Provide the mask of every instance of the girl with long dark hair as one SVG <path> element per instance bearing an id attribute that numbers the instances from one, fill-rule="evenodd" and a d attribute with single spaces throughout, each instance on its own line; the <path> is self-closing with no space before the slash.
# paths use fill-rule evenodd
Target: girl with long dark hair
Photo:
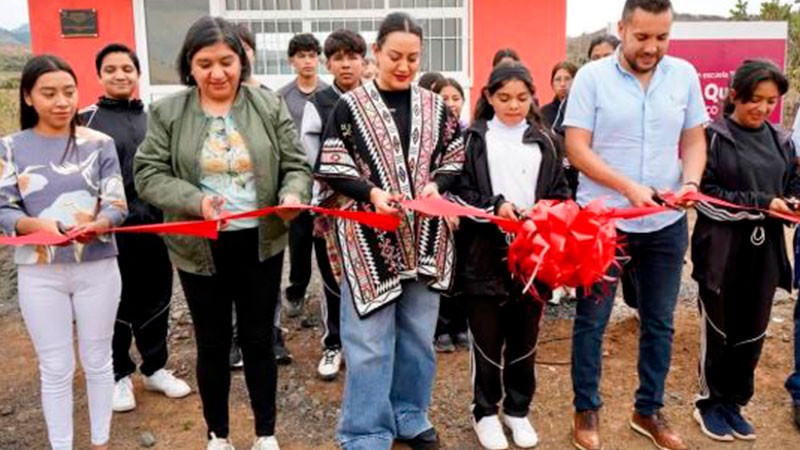
<path id="1" fill-rule="evenodd" d="M 337 220 L 335 226 L 346 275 L 341 291 L 341 337 L 347 368 L 342 414 L 336 437 L 344 449 L 390 449 L 394 438 L 406 441 L 414 448 L 434 449 L 439 447 L 437 434 L 427 416 L 435 370 L 435 355 L 432 343 L 439 305 L 439 292 L 450 288 L 453 274 L 453 240 L 446 221 L 402 210 L 399 203 L 404 199 L 435 197 L 450 189 L 463 164 L 463 147 L 456 118 L 450 114 L 441 97 L 413 83 L 422 59 L 422 28 L 405 13 L 392 13 L 381 24 L 373 50 L 380 71 L 376 79 L 346 93 L 335 106 L 325 129 L 316 175 L 332 189 L 332 195 L 322 200 L 355 211 L 370 211 L 398 215 L 402 221 L 397 232 L 382 232 L 351 222 Z"/>
<path id="2" fill-rule="evenodd" d="M 64 246 L 28 245 L 16 248 L 20 308 L 39 360 L 43 412 L 52 449 L 73 449 L 72 388 L 74 368 L 73 323 L 77 326 L 79 354 L 87 385 L 93 450 L 108 449 L 114 382 L 111 352 L 112 335 L 121 292 L 121 283 L 114 237 L 106 232 L 112 227 L 122 223 L 127 213 L 124 189 L 113 139 L 103 134 L 77 125 L 76 117 L 78 100 L 76 77 L 69 65 L 57 56 L 41 55 L 31 59 L 23 69 L 20 88 L 20 131 L 0 140 L 0 227 L 6 235 L 22 235 L 43 232 L 61 236 L 68 231 L 79 237 Z"/>
<path id="3" fill-rule="evenodd" d="M 501 423 L 498 405 L 503 398 L 503 423 L 512 431 L 514 443 L 521 448 L 534 447 L 539 439 L 527 417 L 535 388 L 534 361 L 543 303 L 523 292 L 523 284 L 509 275 L 505 261 L 508 245 L 505 234 L 492 224 L 462 219 L 458 237 L 456 289 L 466 301 L 469 330 L 472 338 L 473 390 L 472 408 L 474 429 L 482 446 L 488 449 L 505 449 L 508 445 Z M 569 199 L 570 193 L 562 163 L 563 154 L 558 140 L 542 123 L 533 103 L 535 91 L 529 70 L 517 63 L 504 63 L 494 68 L 478 102 L 475 120 L 466 135 L 466 161 L 456 191 L 459 201 L 511 220 L 520 220 L 519 212 L 531 209 L 537 201 L 547 199 Z M 536 286 L 543 298 L 551 293 L 543 286 Z"/>
<path id="4" fill-rule="evenodd" d="M 698 281 L 701 324 L 700 390 L 694 415 L 704 434 L 715 440 L 756 439 L 755 428 L 741 415 L 741 408 L 747 404 L 754 392 L 754 372 L 758 363 L 770 319 L 773 297 L 778 286 L 791 292 L 792 273 L 785 246 L 784 222 L 756 210 L 767 210 L 788 215 L 798 215 L 795 201 L 800 195 L 800 177 L 797 170 L 797 156 L 790 134 L 767 120 L 788 88 L 788 80 L 772 62 L 753 60 L 744 62 L 735 72 L 724 116 L 707 127 L 708 159 L 700 187 L 703 193 L 742 206 L 753 207 L 751 211 L 732 210 L 701 202 L 697 204 L 698 216 L 692 239 L 693 278 Z"/>

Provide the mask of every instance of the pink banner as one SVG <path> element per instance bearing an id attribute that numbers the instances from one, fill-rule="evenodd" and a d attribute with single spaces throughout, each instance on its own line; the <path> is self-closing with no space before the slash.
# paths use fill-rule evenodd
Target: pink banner
<path id="1" fill-rule="evenodd" d="M 688 60 L 694 65 L 699 75 L 703 94 L 708 112 L 712 119 L 718 117 L 721 112 L 722 104 L 728 93 L 733 72 L 747 59 L 767 59 L 775 63 L 781 70 L 785 70 L 786 52 L 786 41 L 782 39 L 754 39 L 744 37 L 740 39 L 673 39 L 670 43 L 668 54 Z M 780 123 L 782 116 L 782 103 L 780 103 L 769 120 L 775 123 Z"/>

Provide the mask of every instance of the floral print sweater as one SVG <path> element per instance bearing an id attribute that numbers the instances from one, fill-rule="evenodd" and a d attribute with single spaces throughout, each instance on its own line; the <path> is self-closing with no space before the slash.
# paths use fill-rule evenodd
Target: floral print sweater
<path id="1" fill-rule="evenodd" d="M 74 145 L 65 153 L 68 137 L 48 137 L 27 129 L 0 139 L 0 229 L 7 235 L 15 235 L 18 219 L 25 217 L 45 218 L 55 220 L 68 227 L 94 221 L 100 216 L 108 218 L 114 227 L 120 225 L 128 214 L 123 183 L 113 139 L 102 133 L 83 127 L 77 127 Z M 28 245 L 16 248 L 15 259 L 16 264 L 43 264 L 93 261 L 116 256 L 117 250 L 113 235 L 101 235 L 85 244 L 74 242 L 65 246 Z"/>

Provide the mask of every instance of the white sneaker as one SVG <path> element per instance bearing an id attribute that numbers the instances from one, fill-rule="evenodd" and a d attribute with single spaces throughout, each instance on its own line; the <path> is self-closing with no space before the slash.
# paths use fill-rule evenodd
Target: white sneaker
<path id="1" fill-rule="evenodd" d="M 166 370 L 162 368 L 155 372 L 153 375 L 144 377 L 144 386 L 147 390 L 160 392 L 164 393 L 167 397 L 174 398 L 179 398 L 184 397 L 191 393 L 191 389 L 187 383 L 173 375 L 172 371 Z"/>
<path id="2" fill-rule="evenodd" d="M 476 423 L 473 417 L 473 426 L 479 441 L 482 446 L 489 450 L 502 450 L 508 448 L 508 442 L 504 434 L 501 424 L 497 415 L 482 417 L 481 420 Z"/>
<path id="3" fill-rule="evenodd" d="M 130 411 L 136 408 L 136 404 L 131 377 L 130 376 L 126 376 L 115 383 L 112 402 L 112 409 L 116 412 L 125 412 Z"/>
<path id="4" fill-rule="evenodd" d="M 539 439 L 537 434 L 527 417 L 513 417 L 505 415 L 503 417 L 503 422 L 512 432 L 513 440 L 516 446 L 523 448 L 528 448 L 536 446 L 538 443 Z"/>
<path id="5" fill-rule="evenodd" d="M 251 450 L 280 450 L 277 440 L 274 436 L 270 436 L 266 437 L 258 437 L 251 448 Z"/>
<path id="6" fill-rule="evenodd" d="M 235 448 L 232 444 L 230 440 L 226 438 L 217 438 L 213 431 L 211 434 L 211 438 L 208 443 L 206 450 L 235 450 Z"/>
<path id="7" fill-rule="evenodd" d="M 340 349 L 323 349 L 323 355 L 318 366 L 318 372 L 319 376 L 322 380 L 329 381 L 334 380 L 340 370 L 342 359 L 342 353 Z"/>

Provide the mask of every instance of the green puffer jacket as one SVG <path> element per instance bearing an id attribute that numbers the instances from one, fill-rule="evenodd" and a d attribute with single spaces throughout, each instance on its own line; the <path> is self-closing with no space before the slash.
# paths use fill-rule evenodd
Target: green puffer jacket
<path id="1" fill-rule="evenodd" d="M 140 198 L 163 210 L 166 222 L 202 219 L 201 203 L 204 196 L 199 187 L 201 174 L 200 157 L 203 144 L 207 136 L 210 119 L 200 107 L 198 88 L 193 87 L 153 103 L 149 111 L 147 133 L 135 156 L 134 165 L 135 186 Z M 309 202 L 312 181 L 304 150 L 299 142 L 294 124 L 282 97 L 259 88 L 242 85 L 231 109 L 235 123 L 249 150 L 256 180 L 258 207 L 276 206 L 289 194 L 294 194 L 304 203 Z M 169 235 L 164 237 L 173 263 L 179 269 L 189 273 L 209 275 L 215 272 L 209 243 L 206 239 L 187 236 Z M 287 244 L 287 228 L 281 219 L 273 215 L 259 219 L 259 255 L 262 261 L 281 252 Z"/>

